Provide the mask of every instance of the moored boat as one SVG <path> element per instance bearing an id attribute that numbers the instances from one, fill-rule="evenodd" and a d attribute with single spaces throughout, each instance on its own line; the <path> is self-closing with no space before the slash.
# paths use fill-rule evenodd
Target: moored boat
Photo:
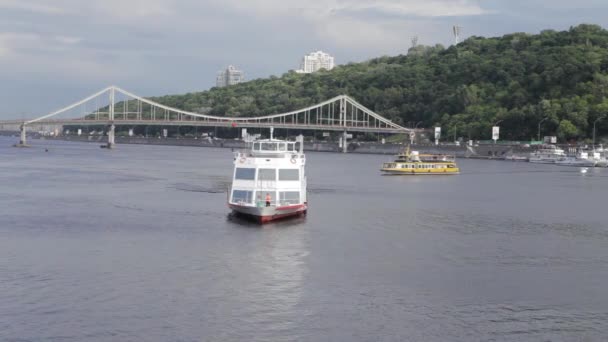
<path id="1" fill-rule="evenodd" d="M 404 152 L 396 156 L 396 158 L 393 162 L 383 163 L 381 171 L 387 174 L 414 175 L 445 175 L 458 174 L 460 171 L 455 161 L 455 156 L 424 154 L 420 154 L 416 151 L 410 151 L 409 146 Z"/>
<path id="2" fill-rule="evenodd" d="M 606 157 L 606 150 L 601 146 L 599 149 L 589 152 L 589 159 L 595 161 L 595 166 L 598 167 L 608 167 L 608 161 Z"/>
<path id="3" fill-rule="evenodd" d="M 569 156 L 560 159 L 555 162 L 556 165 L 565 166 L 586 167 L 594 167 L 596 164 L 596 162 L 592 160 L 583 157 L 575 156 Z"/>
<path id="4" fill-rule="evenodd" d="M 305 215 L 307 211 L 306 177 L 305 170 L 306 159 L 303 150 L 303 139 L 301 135 L 296 142 L 273 139 L 271 130 L 270 139 L 253 141 L 248 151 L 235 153 L 233 179 L 228 201 L 228 205 L 235 213 L 251 217 L 260 223 L 264 223 L 283 218 Z"/>
<path id="5" fill-rule="evenodd" d="M 554 164 L 558 161 L 566 157 L 565 151 L 562 149 L 554 145 L 548 145 L 530 154 L 529 158 L 529 162 L 533 163 Z"/>

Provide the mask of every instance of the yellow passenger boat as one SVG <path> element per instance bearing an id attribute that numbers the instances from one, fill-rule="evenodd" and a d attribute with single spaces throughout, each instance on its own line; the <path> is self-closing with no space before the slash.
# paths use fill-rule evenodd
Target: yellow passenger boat
<path id="1" fill-rule="evenodd" d="M 409 146 L 407 150 L 397 156 L 393 162 L 383 163 L 381 171 L 388 174 L 419 175 L 444 175 L 459 174 L 460 171 L 455 161 L 455 156 L 446 155 L 424 154 L 420 154 L 416 151 L 410 151 Z"/>

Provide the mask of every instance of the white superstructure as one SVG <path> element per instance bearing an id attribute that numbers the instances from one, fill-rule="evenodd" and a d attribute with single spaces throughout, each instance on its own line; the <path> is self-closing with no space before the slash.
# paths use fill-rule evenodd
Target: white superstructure
<path id="1" fill-rule="evenodd" d="M 303 151 L 303 139 L 301 135 L 296 142 L 272 139 L 272 134 L 270 139 L 254 141 L 248 151 L 235 153 L 233 180 L 229 196 L 228 206 L 236 212 L 254 217 L 262 223 L 277 219 L 306 213 L 307 207 L 306 178 L 305 168 L 306 160 Z"/>

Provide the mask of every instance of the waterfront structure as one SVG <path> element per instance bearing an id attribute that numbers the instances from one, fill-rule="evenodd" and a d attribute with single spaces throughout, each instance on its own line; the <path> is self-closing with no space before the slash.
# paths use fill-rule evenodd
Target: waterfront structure
<path id="1" fill-rule="evenodd" d="M 238 70 L 235 66 L 229 65 L 226 69 L 219 72 L 216 81 L 216 87 L 224 87 L 241 83 L 245 81 L 244 74 L 242 70 Z"/>
<path id="2" fill-rule="evenodd" d="M 328 54 L 321 51 L 316 51 L 304 56 L 302 59 L 300 66 L 300 69 L 296 70 L 296 72 L 301 73 L 310 73 L 315 72 L 321 69 L 330 70 L 334 68 L 334 57 Z"/>
<path id="3" fill-rule="evenodd" d="M 110 86 L 83 99 L 51 113 L 37 118 L 16 120 L 0 120 L 0 131 L 5 126 L 20 130 L 22 143 L 26 144 L 26 130 L 31 130 L 42 125 L 74 126 L 103 125 L 108 128 L 108 144 L 113 147 L 115 127 L 119 125 L 133 127 L 138 125 L 167 127 L 171 126 L 253 128 L 265 128 L 272 127 L 284 129 L 293 129 L 341 132 L 343 153 L 348 151 L 349 132 L 356 132 L 398 134 L 408 134 L 413 130 L 394 123 L 360 104 L 346 95 L 340 95 L 314 105 L 285 113 L 253 117 L 215 116 L 192 112 L 170 107 L 137 95 L 115 86 Z"/>

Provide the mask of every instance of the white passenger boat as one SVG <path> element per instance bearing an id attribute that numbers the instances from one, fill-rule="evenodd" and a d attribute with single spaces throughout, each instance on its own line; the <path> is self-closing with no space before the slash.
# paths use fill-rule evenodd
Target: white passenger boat
<path id="1" fill-rule="evenodd" d="M 566 154 L 565 154 L 564 150 L 554 145 L 548 145 L 530 154 L 529 162 L 533 163 L 554 164 L 559 160 L 566 158 Z"/>
<path id="2" fill-rule="evenodd" d="M 233 179 L 228 201 L 228 206 L 236 213 L 248 216 L 262 223 L 284 218 L 304 215 L 307 211 L 306 175 L 305 170 L 306 159 L 303 150 L 303 137 L 299 136 L 296 142 L 272 139 L 272 128 L 269 140 L 258 140 L 251 143 L 251 148 L 247 151 L 235 153 Z"/>

